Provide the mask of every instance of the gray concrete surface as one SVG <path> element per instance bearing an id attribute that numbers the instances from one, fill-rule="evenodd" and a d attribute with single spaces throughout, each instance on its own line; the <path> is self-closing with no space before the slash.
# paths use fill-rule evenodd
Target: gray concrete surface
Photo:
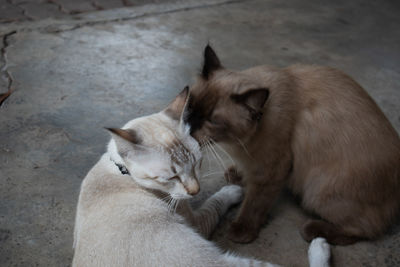
<path id="1" fill-rule="evenodd" d="M 61 16 L 39 15 L 32 19 L 0 20 L 1 52 L 0 61 L 1 69 L 0 94 L 11 88 L 15 89 L 0 109 L 0 266 L 69 266 L 72 258 L 72 236 L 75 207 L 82 179 L 104 150 L 108 137 L 102 126 L 119 126 L 130 119 L 160 110 L 187 84 L 191 83 L 200 69 L 202 48 L 210 40 L 226 67 L 238 69 L 260 64 L 283 66 L 296 63 L 322 64 L 340 68 L 355 78 L 374 98 L 396 128 L 400 131 L 400 30 L 400 6 L 398 1 L 355 1 L 245 0 L 233 1 L 215 0 L 191 1 L 154 1 L 150 4 L 137 6 L 80 13 L 76 15 L 65 14 Z M 244 255 L 252 256 L 289 266 L 307 266 L 306 252 L 308 245 L 299 237 L 298 228 L 307 216 L 288 195 L 284 194 L 272 211 L 270 223 L 263 229 L 260 238 L 248 245 L 233 244 L 223 237 L 235 211 L 231 211 L 212 237 L 220 246 Z M 362 242 L 346 247 L 332 247 L 334 266 L 400 266 L 400 224 L 396 223 L 383 238 L 373 242 Z M 209 176 L 203 179 L 202 191 L 194 204 L 198 205 L 204 198 L 223 184 L 222 178 Z M 10 1 L 1 1 L 9 6 L 8 17 L 13 12 L 20 15 Z M 108 4 L 112 9 L 113 1 L 99 1 Z"/>

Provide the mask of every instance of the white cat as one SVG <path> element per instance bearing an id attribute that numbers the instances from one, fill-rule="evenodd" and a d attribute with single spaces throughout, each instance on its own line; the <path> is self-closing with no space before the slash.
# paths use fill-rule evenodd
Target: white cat
<path id="1" fill-rule="evenodd" d="M 236 185 L 225 186 L 206 201 L 199 210 L 192 211 L 187 201 L 199 191 L 198 175 L 202 156 L 198 143 L 190 136 L 188 126 L 182 123 L 189 89 L 186 89 L 162 112 L 130 121 L 121 129 L 109 129 L 112 133 L 112 138 L 107 151 L 89 172 L 82 183 L 77 210 L 74 237 L 74 251 L 73 266 L 233 266 L 276 266 L 269 263 L 221 252 L 214 244 L 206 239 L 214 229 L 220 218 L 230 206 L 239 203 L 242 197 L 242 188 Z M 320 240 L 310 252 L 310 260 L 325 243 Z M 329 255 L 323 255 L 310 262 L 312 267 L 329 265 L 319 265 L 319 259 L 329 259 Z"/>

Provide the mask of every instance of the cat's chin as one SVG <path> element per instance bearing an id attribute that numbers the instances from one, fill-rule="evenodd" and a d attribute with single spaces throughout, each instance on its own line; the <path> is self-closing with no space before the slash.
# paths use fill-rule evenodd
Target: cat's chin
<path id="1" fill-rule="evenodd" d="M 190 199 L 194 197 L 190 195 L 188 195 L 174 194 L 170 194 L 171 198 L 176 199 L 174 200 L 179 200 Z"/>

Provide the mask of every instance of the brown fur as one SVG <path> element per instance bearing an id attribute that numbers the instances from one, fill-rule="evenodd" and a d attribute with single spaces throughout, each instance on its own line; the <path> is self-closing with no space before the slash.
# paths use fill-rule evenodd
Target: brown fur
<path id="1" fill-rule="evenodd" d="M 232 240 L 239 242 L 250 242 L 256 238 L 270 207 L 285 184 L 297 195 L 301 197 L 304 208 L 320 216 L 323 220 L 315 220 L 303 227 L 302 234 L 307 241 L 322 234 L 332 244 L 348 244 L 363 238 L 375 238 L 382 234 L 392 222 L 399 208 L 400 198 L 400 137 L 371 97 L 352 79 L 341 71 L 328 67 L 296 65 L 283 69 L 261 66 L 237 72 L 224 69 L 212 49 L 208 46 L 205 51 L 205 64 L 213 64 L 203 68 L 208 75 L 203 74 L 191 88 L 190 115 L 188 120 L 192 127 L 192 134 L 197 140 L 212 139 L 223 144 L 237 160 L 246 186 L 246 196 L 237 218 L 233 223 L 229 235 Z M 269 92 L 268 100 L 264 99 L 260 92 Z"/>

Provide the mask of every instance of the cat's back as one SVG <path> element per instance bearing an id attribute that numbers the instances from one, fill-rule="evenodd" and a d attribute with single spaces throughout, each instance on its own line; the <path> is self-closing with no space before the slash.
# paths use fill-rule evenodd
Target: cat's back
<path id="1" fill-rule="evenodd" d="M 322 104 L 326 104 L 331 103 L 335 105 L 345 105 L 352 104 L 349 108 L 353 107 L 373 110 L 375 112 L 379 109 L 375 103 L 365 90 L 352 78 L 340 70 L 330 67 L 314 65 L 306 65 L 296 64 L 282 70 L 287 73 L 288 73 L 295 84 L 294 86 L 297 94 L 301 101 L 303 108 L 309 108 L 318 102 Z"/>
<path id="2" fill-rule="evenodd" d="M 291 185 L 295 192 L 303 192 L 310 195 L 334 184 L 338 188 L 343 187 L 343 191 L 350 197 L 369 200 L 375 203 L 383 203 L 387 200 L 397 202 L 395 195 L 400 186 L 400 139 L 396 131 L 375 102 L 361 86 L 350 77 L 339 70 L 330 67 L 295 65 L 285 69 L 292 75 L 296 85 L 296 93 L 300 101 L 292 142 L 292 148 L 295 160 Z M 313 184 L 306 189 L 305 185 L 312 180 Z M 352 183 L 353 187 L 347 185 Z"/>
<path id="3" fill-rule="evenodd" d="M 338 137 L 343 136 L 343 142 L 350 144 L 352 138 L 357 139 L 362 142 L 371 142 L 370 146 L 376 144 L 384 148 L 385 144 L 395 148 L 392 153 L 400 155 L 400 140 L 398 134 L 384 114 L 375 102 L 363 88 L 353 79 L 343 72 L 337 69 L 329 67 L 313 65 L 293 65 L 283 70 L 290 74 L 294 82 L 295 94 L 298 99 L 298 109 L 297 113 L 299 126 L 303 123 L 307 124 L 316 130 L 328 133 L 333 133 Z M 391 149 L 387 146 L 384 150 L 388 151 Z M 353 142 L 354 145 L 359 142 Z"/>
<path id="4" fill-rule="evenodd" d="M 140 259 L 141 255 L 131 255 L 135 251 L 142 251 L 136 246 L 146 246 L 151 236 L 164 227 L 168 227 L 169 223 L 177 219 L 171 217 L 163 202 L 135 184 L 130 176 L 116 173 L 107 155 L 104 155 L 88 174 L 82 183 L 77 210 L 74 241 L 75 251 L 73 266 L 128 266 L 127 262 L 133 258 Z"/>

